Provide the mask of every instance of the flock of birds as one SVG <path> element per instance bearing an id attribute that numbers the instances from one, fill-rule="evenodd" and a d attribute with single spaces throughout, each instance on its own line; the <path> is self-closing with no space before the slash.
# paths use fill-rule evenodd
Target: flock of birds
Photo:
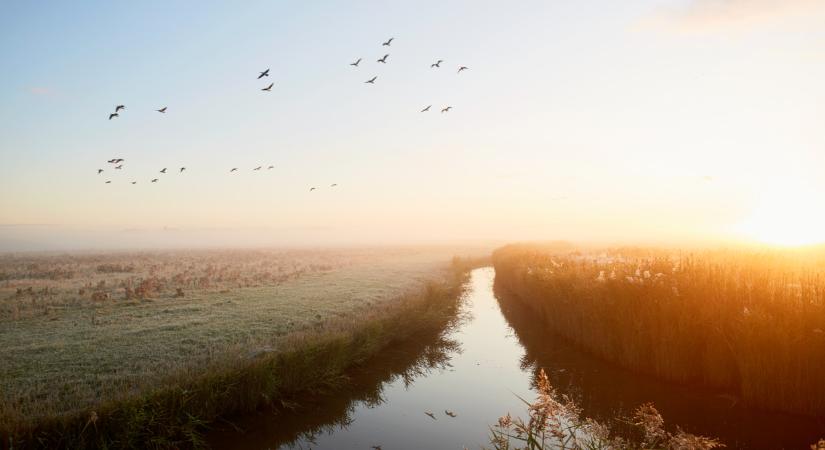
<path id="1" fill-rule="evenodd" d="M 116 170 L 122 170 L 125 159 L 119 158 L 114 158 L 107 161 Z M 125 105 L 120 104 L 115 107 L 115 111 L 108 116 L 109 120 L 120 117 L 121 111 L 127 110 Z M 377 60 L 377 63 L 386 64 L 391 54 L 387 53 Z M 270 72 L 270 68 L 258 73 L 258 80 L 269 76 Z M 440 68 L 444 60 L 440 59 L 430 65 L 430 69 L 435 69 Z M 391 37 L 386 41 L 382 43 L 382 47 L 390 47 L 395 37 Z M 265 87 L 261 88 L 261 91 L 270 92 L 274 86 L 274 81 Z M 349 64 L 349 65 L 357 68 L 363 59 L 359 57 L 357 60 Z M 441 108 L 441 113 L 448 113 L 453 107 L 448 105 Z M 378 77 L 377 75 L 365 81 L 366 84 L 374 84 Z M 166 113 L 168 107 L 164 106 L 154 111 L 162 114 Z M 469 67 L 461 65 L 457 70 L 457 74 L 469 69 Z M 422 113 L 430 111 L 432 105 L 428 105 L 420 111 Z M 237 172 L 240 168 L 234 167 L 229 170 L 230 173 Z M 251 170 L 258 171 L 262 170 L 263 166 L 257 166 Z M 167 174 L 167 168 L 164 168 L 158 172 L 162 174 Z M 154 183 L 158 182 L 159 178 L 152 178 L 149 183 Z M 183 173 L 187 167 L 180 167 L 178 173 Z M 97 171 L 98 175 L 106 171 L 99 168 Z M 337 187 L 337 183 L 333 183 L 328 187 L 333 188 Z M 317 187 L 310 187 L 309 192 L 315 191 Z M 267 170 L 273 169 L 274 165 L 268 165 Z M 104 184 L 111 184 L 112 180 L 106 180 Z M 137 184 L 136 180 L 129 182 L 133 185 Z"/>

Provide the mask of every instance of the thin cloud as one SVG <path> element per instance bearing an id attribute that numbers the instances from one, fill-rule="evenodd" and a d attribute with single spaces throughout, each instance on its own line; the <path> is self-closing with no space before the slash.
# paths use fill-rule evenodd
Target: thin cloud
<path id="1" fill-rule="evenodd" d="M 655 13 L 641 21 L 639 25 L 643 28 L 667 29 L 672 31 L 695 32 L 738 29 L 748 29 L 757 26 L 771 25 L 791 18 L 803 16 L 807 14 L 825 13 L 825 1 L 821 0 L 692 0 L 680 7 L 673 7 L 661 9 Z"/>
<path id="2" fill-rule="evenodd" d="M 49 96 L 54 95 L 55 91 L 49 87 L 35 86 L 33 87 L 28 87 L 27 90 L 29 93 L 38 96 Z"/>

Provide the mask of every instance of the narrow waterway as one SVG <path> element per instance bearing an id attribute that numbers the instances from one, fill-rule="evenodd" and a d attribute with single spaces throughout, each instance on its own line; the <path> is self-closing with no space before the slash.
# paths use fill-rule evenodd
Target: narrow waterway
<path id="1" fill-rule="evenodd" d="M 352 388 L 343 395 L 312 400 L 312 406 L 295 413 L 263 413 L 235 421 L 240 430 L 223 427 L 209 436 L 209 444 L 217 448 L 364 449 L 379 446 L 383 449 L 477 449 L 489 443 L 489 427 L 503 414 L 523 415 L 524 405 L 518 398 L 534 399 L 531 386 L 539 369 L 544 368 L 557 388 L 579 400 L 588 416 L 604 420 L 627 413 L 640 404 L 653 401 L 665 417 L 666 423 L 695 433 L 719 437 L 730 448 L 773 449 L 807 448 L 825 429 L 822 420 L 748 410 L 732 396 L 665 383 L 618 368 L 581 352 L 541 329 L 517 300 L 494 288 L 494 271 L 490 267 L 473 271 L 466 294 L 464 308 L 466 316 L 455 329 L 428 342 L 413 343 L 406 347 L 394 349 L 354 375 Z"/>

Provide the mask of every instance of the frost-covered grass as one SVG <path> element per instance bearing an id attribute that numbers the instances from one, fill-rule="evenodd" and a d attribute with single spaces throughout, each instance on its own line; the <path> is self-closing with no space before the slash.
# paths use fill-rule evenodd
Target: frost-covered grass
<path id="1" fill-rule="evenodd" d="M 420 293 L 428 280 L 443 280 L 451 276 L 450 259 L 456 249 L 397 249 L 387 250 L 293 253 L 290 260 L 295 267 L 312 267 L 303 258 L 328 260 L 323 270 L 306 270 L 284 279 L 274 277 L 249 285 L 234 282 L 235 287 L 215 282 L 205 288 L 189 287 L 182 297 L 175 297 L 176 285 L 167 286 L 141 298 L 112 295 L 107 300 L 66 302 L 70 295 L 59 287 L 63 284 L 88 284 L 80 279 L 47 280 L 63 299 L 53 298 L 46 313 L 13 316 L 7 313 L 0 321 L 0 429 L 25 422 L 30 424 L 91 411 L 112 400 L 139 397 L 161 385 L 177 385 L 179 380 L 189 381 L 189 376 L 236 358 L 244 361 L 278 353 L 287 346 L 296 350 L 295 335 L 322 335 L 332 323 L 338 331 L 350 321 L 356 329 L 362 319 L 383 310 L 387 314 L 405 298 Z M 33 301 L 17 294 L 17 287 L 27 279 L 17 278 L 0 299 L 7 311 L 12 303 Z M 151 276 L 152 254 L 142 254 L 142 263 L 128 276 L 142 279 Z M 243 265 L 244 257 L 234 254 L 232 261 Z M 119 284 L 129 283 L 129 278 L 118 274 Z M 267 258 L 255 255 L 259 263 Z"/>

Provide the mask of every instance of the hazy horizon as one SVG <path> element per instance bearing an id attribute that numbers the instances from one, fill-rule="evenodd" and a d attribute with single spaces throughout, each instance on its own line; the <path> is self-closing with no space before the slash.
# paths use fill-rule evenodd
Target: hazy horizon
<path id="1" fill-rule="evenodd" d="M 686 245 L 755 242 L 791 245 L 825 242 L 825 213 L 814 206 L 825 193 L 825 134 L 821 133 L 825 90 L 825 1 L 795 0 L 779 3 L 766 0 L 645 0 L 617 3 L 604 0 L 589 2 L 419 2 L 405 5 L 278 2 L 170 4 L 164 2 L 6 5 L 0 21 L 0 54 L 7 68 L 0 76 L 0 251 L 145 248 L 418 244 L 552 240 L 605 243 Z M 128 106 L 118 118 L 106 119 L 118 103 Z M 113 157 L 126 159 L 122 171 L 105 162 Z M 391 55 L 386 64 L 375 63 L 385 52 Z M 269 67 L 270 77 L 255 78 Z M 378 75 L 375 86 L 363 81 Z M 260 90 L 274 81 L 271 93 Z M 429 66 L 443 58 L 441 69 Z"/>

